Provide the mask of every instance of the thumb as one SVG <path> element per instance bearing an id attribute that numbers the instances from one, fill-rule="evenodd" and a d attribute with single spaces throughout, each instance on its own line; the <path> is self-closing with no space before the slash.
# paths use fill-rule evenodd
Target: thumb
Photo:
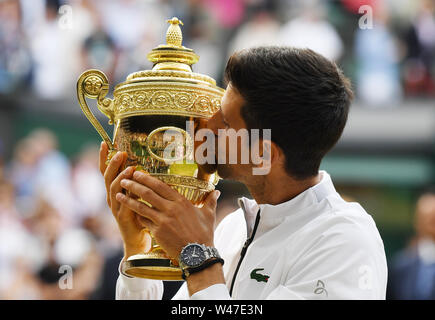
<path id="1" fill-rule="evenodd" d="M 203 208 L 207 208 L 214 211 L 216 210 L 217 202 L 218 198 L 220 197 L 221 193 L 219 190 L 215 190 L 209 194 L 206 199 L 204 203 Z"/>

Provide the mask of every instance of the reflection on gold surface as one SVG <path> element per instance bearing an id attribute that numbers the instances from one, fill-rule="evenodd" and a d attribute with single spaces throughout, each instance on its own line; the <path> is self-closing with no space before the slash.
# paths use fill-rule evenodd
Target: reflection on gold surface
<path id="1" fill-rule="evenodd" d="M 186 121 L 194 121 L 194 131 L 206 127 L 207 120 L 219 109 L 224 90 L 216 86 L 215 80 L 206 75 L 194 73 L 191 67 L 199 58 L 192 49 L 182 46 L 181 21 L 174 17 L 168 21 L 169 25 L 166 36 L 167 43 L 157 47 L 148 54 L 148 59 L 154 64 L 152 70 L 144 70 L 130 74 L 125 81 L 115 86 L 113 99 L 107 98 L 109 84 L 106 76 L 100 70 L 87 70 L 79 78 L 77 85 L 77 96 L 83 112 L 109 147 L 109 159 L 118 151 L 125 151 L 128 156 L 125 166 L 134 166 L 165 182 L 197 206 L 201 206 L 207 195 L 211 192 L 218 181 L 215 164 L 198 165 L 194 158 L 194 151 L 202 142 L 195 141 L 193 136 L 186 128 Z M 181 271 L 175 258 L 170 259 L 154 240 L 151 252 L 131 257 L 126 261 L 125 272 L 133 276 L 155 279 L 172 280 L 181 280 Z M 89 108 L 85 98 L 96 99 L 99 110 L 109 118 L 109 124 L 114 124 L 113 142 Z"/>

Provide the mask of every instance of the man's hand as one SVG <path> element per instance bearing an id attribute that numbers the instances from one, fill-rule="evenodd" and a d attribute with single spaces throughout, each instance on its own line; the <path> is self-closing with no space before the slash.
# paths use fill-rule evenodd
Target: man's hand
<path id="1" fill-rule="evenodd" d="M 107 195 L 107 202 L 116 220 L 122 236 L 124 244 L 124 253 L 126 258 L 132 255 L 149 251 L 151 244 L 151 238 L 149 234 L 146 230 L 143 222 L 145 219 L 135 213 L 127 207 L 116 200 L 116 194 L 122 192 L 120 181 L 124 179 L 132 178 L 134 171 L 134 167 L 127 167 L 124 171 L 120 172 L 124 166 L 127 156 L 125 152 L 118 152 L 111 160 L 107 166 L 106 161 L 108 153 L 108 145 L 103 141 L 100 148 L 100 155 L 99 162 L 100 170 L 104 177 Z"/>
<path id="2" fill-rule="evenodd" d="M 100 170 L 104 176 L 107 192 L 107 201 L 118 224 L 124 243 L 126 257 L 139 253 L 146 252 L 151 248 L 151 238 L 145 227 L 151 232 L 157 242 L 165 251 L 169 257 L 177 259 L 182 249 L 186 244 L 195 242 L 209 246 L 214 246 L 213 242 L 217 200 L 220 194 L 219 190 L 212 192 L 206 199 L 202 208 L 195 207 L 183 196 L 161 181 L 149 175 L 139 171 L 135 172 L 132 166 L 119 173 L 126 160 L 126 154 L 118 152 L 112 159 L 107 167 L 105 163 L 108 152 L 107 144 L 102 142 L 100 152 Z M 225 283 L 221 264 L 216 264 L 188 277 L 187 284 L 190 295 L 211 285 L 218 283 Z M 151 207 L 137 200 L 138 197 L 152 205 Z M 130 196 L 123 194 L 123 188 L 129 192 Z"/>
<path id="3" fill-rule="evenodd" d="M 172 258 L 177 259 L 182 248 L 189 243 L 195 242 L 209 246 L 213 246 L 213 241 L 216 207 L 219 191 L 212 192 L 205 200 L 203 207 L 199 208 L 195 206 L 183 196 L 166 184 L 156 178 L 139 171 L 133 173 L 133 178 L 129 177 L 122 177 L 120 184 L 121 187 L 152 205 L 151 207 L 135 199 L 120 192 L 116 193 L 116 199 L 123 206 L 132 210 L 144 218 L 143 222 L 150 231 L 156 241 L 165 251 Z"/>

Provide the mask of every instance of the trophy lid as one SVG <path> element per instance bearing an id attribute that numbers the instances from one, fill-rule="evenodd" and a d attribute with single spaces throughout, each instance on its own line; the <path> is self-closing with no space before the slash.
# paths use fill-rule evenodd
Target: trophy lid
<path id="1" fill-rule="evenodd" d="M 126 81 L 117 85 L 114 91 L 114 120 L 132 116 L 153 114 L 168 115 L 178 115 L 192 117 L 210 118 L 220 107 L 220 102 L 225 90 L 216 86 L 216 81 L 209 76 L 192 72 L 192 65 L 198 61 L 199 57 L 193 50 L 182 45 L 182 34 L 180 25 L 184 25 L 177 17 L 167 20 L 169 24 L 166 35 L 166 44 L 157 46 L 146 56 L 153 64 L 152 69 L 135 72 L 127 76 Z"/>

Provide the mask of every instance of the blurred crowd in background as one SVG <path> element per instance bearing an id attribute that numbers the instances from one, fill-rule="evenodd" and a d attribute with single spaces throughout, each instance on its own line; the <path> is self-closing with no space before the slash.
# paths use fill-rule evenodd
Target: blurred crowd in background
<path id="1" fill-rule="evenodd" d="M 75 96 L 75 84 L 79 74 L 87 68 L 98 68 L 107 74 L 111 85 L 122 82 L 129 73 L 151 68 L 145 56 L 150 50 L 165 41 L 166 19 L 176 16 L 183 21 L 183 45 L 194 49 L 201 59 L 194 67 L 194 71 L 212 76 L 223 87 L 222 72 L 228 58 L 234 51 L 252 46 L 273 44 L 309 47 L 338 63 L 352 80 L 358 101 L 364 106 L 380 108 L 393 108 L 409 97 L 432 101 L 435 95 L 435 0 L 348 0 L 324 1 L 316 0 L 77 0 L 0 0 L 0 96 L 27 95 L 36 99 L 58 101 Z M 105 187 L 98 167 L 98 144 L 85 145 L 71 158 L 59 152 L 57 135 L 43 127 L 32 131 L 15 144 L 10 158 L 3 157 L 0 143 L 0 299 L 113 299 L 119 261 L 122 257 L 122 242 L 114 220 L 106 203 Z M 419 204 L 418 212 L 429 212 L 418 230 L 423 238 L 435 238 L 435 202 L 432 194 Z M 435 298 L 435 254 L 427 254 L 430 268 L 419 278 L 422 286 L 433 283 L 420 298 Z M 62 290 L 59 286 L 62 264 L 73 267 L 73 290 Z M 219 207 L 218 220 L 235 209 L 235 202 L 224 198 Z M 373 11 L 373 27 L 366 11 L 358 12 L 362 5 L 368 5 Z M 426 244 L 427 252 L 435 252 L 432 244 Z"/>
<path id="2" fill-rule="evenodd" d="M 163 42 L 167 25 L 164 21 L 173 15 L 185 22 L 183 28 L 184 45 L 194 49 L 201 57 L 199 63 L 194 66 L 195 71 L 207 74 L 219 80 L 228 57 L 236 50 L 251 46 L 272 44 L 308 47 L 337 62 L 353 80 L 359 98 L 368 105 L 381 106 L 408 96 L 435 96 L 435 5 L 433 0 L 304 0 L 145 0 L 1 0 L 0 8 L 0 92 L 5 94 L 26 90 L 46 99 L 55 99 L 71 95 L 78 75 L 84 70 L 91 67 L 103 70 L 108 75 L 111 84 L 122 82 L 129 73 L 142 69 L 147 66 L 146 53 Z"/>
<path id="3" fill-rule="evenodd" d="M 86 147 L 71 161 L 58 151 L 56 137 L 51 131 L 44 129 L 37 129 L 19 142 L 15 149 L 12 160 L 0 168 L 0 299 L 80 299 L 92 297 L 99 298 L 109 297 L 113 298 L 116 275 L 111 269 L 112 281 L 103 278 L 105 265 L 112 257 L 117 266 L 122 256 L 122 247 L 116 225 L 106 203 L 106 192 L 98 166 L 98 148 L 92 145 Z M 59 290 L 59 280 L 65 271 L 59 268 L 63 265 L 69 266 L 74 270 L 71 282 L 75 290 Z M 108 293 L 103 291 L 106 285 L 112 285 Z"/>

